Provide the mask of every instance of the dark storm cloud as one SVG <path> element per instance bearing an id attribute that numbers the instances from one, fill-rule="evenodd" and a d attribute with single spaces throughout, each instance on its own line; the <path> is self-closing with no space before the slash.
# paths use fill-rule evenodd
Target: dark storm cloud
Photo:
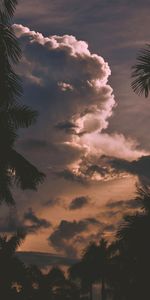
<path id="1" fill-rule="evenodd" d="M 86 172 L 86 174 L 90 176 L 94 174 L 95 172 L 98 173 L 103 177 L 108 173 L 108 168 L 107 170 L 106 166 L 94 165 L 89 165 L 91 166 L 87 167 Z"/>
<path id="2" fill-rule="evenodd" d="M 37 217 L 33 210 L 32 211 L 32 207 L 31 209 L 30 207 L 28 211 L 24 213 L 24 222 L 28 221 L 31 222 L 31 225 L 27 225 L 25 226 L 27 231 L 28 232 L 35 233 L 40 229 L 46 229 L 50 227 L 51 227 L 51 223 L 48 221 L 42 218 Z"/>
<path id="3" fill-rule="evenodd" d="M 149 184 L 150 182 L 150 156 L 146 155 L 139 158 L 131 161 L 115 157 L 111 157 L 104 155 L 100 157 L 95 159 L 96 164 L 92 164 L 90 161 L 86 161 L 83 173 L 81 173 L 81 175 L 86 177 L 84 178 L 87 179 L 95 174 L 99 174 L 101 177 L 102 182 L 103 180 L 108 180 L 129 174 L 137 176 L 139 180 L 142 183 Z M 83 167 L 81 163 L 80 169 L 81 171 Z M 120 205 L 124 203 L 120 201 Z"/>
<path id="4" fill-rule="evenodd" d="M 89 224 L 90 223 L 86 220 L 76 221 L 69 222 L 71 221 L 62 220 L 57 229 L 52 234 L 50 237 L 50 241 L 56 245 L 56 240 L 59 245 L 58 237 L 66 239 L 70 239 L 71 238 L 78 233 L 79 233 L 85 230 Z"/>
<path id="5" fill-rule="evenodd" d="M 22 251 L 16 253 L 16 254 L 20 260 L 21 259 L 26 265 L 35 265 L 43 269 L 47 267 L 48 266 L 54 266 L 58 265 L 69 266 L 77 262 L 77 259 L 72 259 L 68 257 L 65 257 L 52 254 L 48 253 L 32 252 L 20 252 Z"/>
<path id="6" fill-rule="evenodd" d="M 55 125 L 55 127 L 56 129 L 66 131 L 64 132 L 69 133 L 71 134 L 75 133 L 75 129 L 77 128 L 77 124 L 76 126 L 73 122 L 67 121 L 63 121 L 65 122 L 61 122 Z"/>
<path id="7" fill-rule="evenodd" d="M 66 169 L 61 171 L 60 171 L 56 173 L 55 173 L 58 177 L 63 178 L 66 180 L 77 183 L 84 185 L 88 184 L 87 183 L 87 181 L 85 177 L 81 175 L 79 175 L 75 173 L 68 169 Z"/>
<path id="8" fill-rule="evenodd" d="M 76 257 L 77 253 L 77 249 L 75 243 L 76 239 L 79 234 L 83 233 L 88 229 L 90 225 L 95 226 L 100 226 L 101 224 L 99 221 L 93 218 L 89 218 L 85 219 L 77 221 L 72 221 L 62 220 L 58 226 L 49 237 L 48 239 L 50 244 L 58 251 L 62 251 L 70 257 Z"/>
<path id="9" fill-rule="evenodd" d="M 109 162 L 112 167 L 113 168 L 117 171 L 115 172 L 126 172 L 135 175 L 137 175 L 140 181 L 144 183 L 149 183 L 150 181 L 150 156 L 144 156 L 136 160 L 131 161 L 131 162 L 121 159 L 110 159 Z"/>
<path id="10" fill-rule="evenodd" d="M 116 228 L 119 221 L 122 220 L 122 216 L 132 214 L 136 212 L 140 209 L 141 209 L 141 202 L 137 199 L 131 199 L 129 200 L 121 200 L 117 201 L 109 202 L 106 204 L 104 209 L 103 216 L 104 218 L 110 220 L 107 222 L 111 223 L 113 223 L 108 225 L 108 226 L 112 225 L 114 223 L 114 231 Z M 104 225 L 104 231 L 107 230 L 107 226 L 105 227 Z"/>
<path id="11" fill-rule="evenodd" d="M 60 204 L 60 199 L 56 198 L 58 199 L 52 199 L 52 198 L 42 203 L 43 206 L 48 207 L 53 207 Z"/>
<path id="12" fill-rule="evenodd" d="M 133 199 L 129 200 L 121 200 L 107 203 L 106 206 L 106 208 L 118 209 L 127 208 L 132 208 L 130 209 L 134 208 L 132 209 L 136 208 L 140 208 L 141 206 L 141 202 L 137 199 Z"/>
<path id="13" fill-rule="evenodd" d="M 71 210 L 74 210 L 79 209 L 85 207 L 88 203 L 89 205 L 89 199 L 90 201 L 89 197 L 83 196 L 79 196 L 81 197 L 78 197 L 72 200 L 69 206 L 70 211 Z"/>
<path id="14" fill-rule="evenodd" d="M 5 218 L 1 218 L 0 221 L 0 232 L 5 233 L 11 233 L 15 232 L 19 229 L 22 229 L 27 235 L 30 234 L 36 234 L 39 230 L 44 229 L 50 228 L 51 227 L 51 223 L 45 219 L 37 217 L 37 216 L 34 211 L 30 208 L 29 208 L 27 212 L 24 213 L 23 217 L 19 217 L 16 211 L 10 211 L 9 215 Z"/>

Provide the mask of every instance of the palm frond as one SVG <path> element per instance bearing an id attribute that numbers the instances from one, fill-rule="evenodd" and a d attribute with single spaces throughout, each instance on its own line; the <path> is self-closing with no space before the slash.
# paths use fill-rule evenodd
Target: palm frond
<path id="1" fill-rule="evenodd" d="M 15 129 L 22 128 L 26 128 L 30 126 L 35 123 L 38 115 L 39 114 L 35 111 L 31 110 L 28 106 L 16 104 L 11 107 L 8 108 L 7 114 L 7 118 L 12 125 L 13 125 Z"/>
<path id="2" fill-rule="evenodd" d="M 0 202 L 5 202 L 8 204 L 14 204 L 14 200 L 11 191 L 12 184 L 17 184 L 23 189 L 36 189 L 38 184 L 42 182 L 44 178 L 44 174 L 35 167 L 22 156 L 13 149 L 17 136 L 17 130 L 20 128 L 25 128 L 30 126 L 36 121 L 37 113 L 27 106 L 19 104 L 18 98 L 22 95 L 22 86 L 20 78 L 14 71 L 12 65 L 18 63 L 21 57 L 21 50 L 11 25 L 13 15 L 18 1 L 16 0 L 0 0 L 0 135 L 2 142 L 0 149 Z"/>
<path id="3" fill-rule="evenodd" d="M 16 99 L 22 95 L 22 89 L 21 82 L 22 82 L 20 78 L 17 74 L 15 74 L 10 65 L 11 64 L 3 64 L 2 59 L 2 57 L 0 57 L 0 108 L 1 110 L 5 108 L 6 109 L 9 103 L 10 105 L 18 100 Z"/>
<path id="4" fill-rule="evenodd" d="M 9 237 L 5 234 L 0 236 L 0 251 L 2 255 L 2 252 L 4 256 L 8 259 L 14 255 L 18 247 L 20 247 L 20 246 L 24 240 L 26 236 L 25 232 L 22 230 L 18 230 L 16 233 Z"/>
<path id="5" fill-rule="evenodd" d="M 5 56 L 6 58 L 10 60 L 14 63 L 16 63 L 20 60 L 21 56 L 21 50 L 18 44 L 17 38 L 16 37 L 14 33 L 12 28 L 10 27 L 8 27 L 2 24 L 0 24 L 0 51 L 1 55 Z"/>
<path id="6" fill-rule="evenodd" d="M 7 242 L 7 235 L 3 234 L 5 235 L 0 235 L 0 250 L 4 249 L 5 246 Z"/>
<path id="7" fill-rule="evenodd" d="M 135 93 L 140 94 L 138 95 L 144 94 L 146 98 L 147 97 L 148 97 L 150 89 L 150 45 L 147 45 L 147 47 L 141 51 L 138 57 L 137 58 L 137 64 L 131 68 L 133 69 L 132 76 L 133 80 L 131 85 Z"/>
<path id="8" fill-rule="evenodd" d="M 0 175 L 0 204 L 3 203 L 7 203 L 7 205 L 14 205 L 15 202 L 10 189 L 11 185 L 11 178 L 8 171 L 7 172 L 7 168 L 1 164 Z"/>
<path id="9" fill-rule="evenodd" d="M 9 206 L 10 205 L 14 205 L 15 203 L 14 199 L 10 190 L 9 185 L 5 184 L 6 185 L 2 184 L 4 185 L 1 184 L 0 189 L 0 204 L 5 203 Z"/>
<path id="10" fill-rule="evenodd" d="M 147 186 L 143 185 L 141 186 L 137 186 L 137 195 L 135 199 L 136 200 L 140 202 L 141 204 L 141 209 L 145 212 L 143 213 L 150 214 L 150 188 Z"/>
<path id="11" fill-rule="evenodd" d="M 6 22 L 6 23 L 10 21 L 14 14 L 15 9 L 18 2 L 17 0 L 1 0 L 0 9 L 0 17 L 1 21 Z"/>
<path id="12" fill-rule="evenodd" d="M 11 17 L 12 17 L 16 8 L 16 6 L 18 2 L 17 0 L 4 0 L 5 7 L 8 15 Z"/>
<path id="13" fill-rule="evenodd" d="M 32 110 L 27 106 L 18 104 L 16 104 L 8 106 L 8 108 L 1 108 L 0 111 L 0 122 L 1 128 L 12 128 L 12 132 L 13 131 L 19 128 L 26 128 L 30 126 L 36 122 L 36 119 L 38 114 L 37 112 Z"/>
<path id="14" fill-rule="evenodd" d="M 20 246 L 24 240 L 26 235 L 24 231 L 22 230 L 18 230 L 17 233 L 16 233 L 10 237 L 8 241 L 7 242 L 7 250 L 9 253 L 9 254 L 13 255 L 16 251 L 19 246 L 20 248 Z"/>
<path id="15" fill-rule="evenodd" d="M 29 189 L 36 190 L 39 183 L 42 183 L 44 179 L 45 175 L 41 172 L 21 155 L 17 152 L 15 150 L 11 149 L 9 155 L 8 162 L 9 160 L 9 167 L 14 171 L 15 181 L 16 182 L 18 186 L 20 186 L 22 190 Z"/>
<path id="16" fill-rule="evenodd" d="M 2 140 L 2 141 L 0 149 L 0 154 L 1 156 L 0 161 L 3 160 L 5 160 L 7 153 L 7 151 L 11 146 L 12 148 L 17 137 L 17 133 L 14 130 L 14 126 L 11 125 L 13 124 L 6 122 L 9 120 L 3 118 L 4 116 L 1 119 L 1 112 L 0 115 L 0 136 Z"/>

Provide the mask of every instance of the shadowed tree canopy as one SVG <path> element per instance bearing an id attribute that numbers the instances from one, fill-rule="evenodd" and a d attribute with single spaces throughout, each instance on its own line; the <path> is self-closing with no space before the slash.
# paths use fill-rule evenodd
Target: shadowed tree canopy
<path id="1" fill-rule="evenodd" d="M 102 238 L 98 245 L 94 242 L 90 243 L 88 247 L 85 250 L 82 257 L 81 261 L 70 268 L 69 272 L 72 279 L 80 279 L 83 290 L 88 290 L 90 294 L 90 299 L 92 300 L 92 285 L 95 283 L 99 282 L 101 285 L 101 299 L 104 300 L 106 299 L 106 284 L 108 280 L 108 275 L 110 267 L 109 268 L 110 262 L 110 256 L 111 252 L 106 240 Z"/>
<path id="2" fill-rule="evenodd" d="M 6 235 L 0 236 L 0 290 L 1 294 L 7 295 L 7 294 L 11 288 L 12 282 L 16 281 L 20 282 L 23 272 L 24 274 L 24 265 L 16 256 L 16 251 L 23 241 L 25 237 L 24 233 L 20 231 L 9 237 Z"/>
<path id="3" fill-rule="evenodd" d="M 150 292 L 149 288 L 150 284 L 150 244 L 150 189 L 146 187 L 142 187 L 138 189 L 137 201 L 141 201 L 141 210 L 134 214 L 125 216 L 124 219 L 117 232 L 116 239 L 117 237 L 116 244 L 117 254 L 114 261 L 116 265 L 117 269 L 116 273 L 113 271 L 113 280 L 116 281 L 116 290 L 120 289 L 119 294 L 119 299 L 126 299 L 130 300 L 135 299 L 139 300 L 142 299 L 150 299 Z M 117 278 L 115 277 L 117 274 Z"/>
<path id="4" fill-rule="evenodd" d="M 8 204 L 13 204 L 14 200 L 11 191 L 11 187 L 15 184 L 24 189 L 36 189 L 38 184 L 44 180 L 44 173 L 38 171 L 38 169 L 29 162 L 20 154 L 16 152 L 14 148 L 17 137 L 17 130 L 20 128 L 27 128 L 35 122 L 37 117 L 37 112 L 22 104 L 20 100 L 22 93 L 22 86 L 20 78 L 14 71 L 13 66 L 18 63 L 21 57 L 21 51 L 11 25 L 11 21 L 17 4 L 17 0 L 4 0 L 0 2 L 0 137 L 1 141 L 0 154 L 0 202 L 5 202 Z"/>

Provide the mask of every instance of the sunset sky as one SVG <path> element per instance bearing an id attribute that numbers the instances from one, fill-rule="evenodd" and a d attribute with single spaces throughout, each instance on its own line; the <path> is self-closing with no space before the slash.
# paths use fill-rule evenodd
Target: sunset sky
<path id="1" fill-rule="evenodd" d="M 23 226 L 28 232 L 26 239 L 20 250 L 36 252 L 46 252 L 69 258 L 77 258 L 88 243 L 94 240 L 99 241 L 102 235 L 111 238 L 117 225 L 125 213 L 138 208 L 138 204 L 133 201 L 136 189 L 135 184 L 140 181 L 145 183 L 150 180 L 150 140 L 149 136 L 150 122 L 150 100 L 135 95 L 131 88 L 131 67 L 135 64 L 138 52 L 150 40 L 149 31 L 150 18 L 149 11 L 149 0 L 82 0 L 25 0 L 20 0 L 16 13 L 13 27 L 18 38 L 23 52 L 21 63 L 17 67 L 17 72 L 22 76 L 24 92 L 22 101 L 39 112 L 37 123 L 29 129 L 20 131 L 16 148 L 47 175 L 45 181 L 39 188 L 37 192 L 15 190 L 16 207 L 10 208 L 2 206 L 0 216 L 0 231 L 11 233 L 19 226 Z"/>

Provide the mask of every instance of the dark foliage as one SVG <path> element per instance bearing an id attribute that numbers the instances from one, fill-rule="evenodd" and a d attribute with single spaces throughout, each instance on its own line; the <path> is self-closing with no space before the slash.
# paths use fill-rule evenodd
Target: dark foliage
<path id="1" fill-rule="evenodd" d="M 22 94 L 22 87 L 20 77 L 13 71 L 13 65 L 18 63 L 21 57 L 21 51 L 11 25 L 11 21 L 17 2 L 12 0 L 4 0 L 0 2 L 0 137 L 1 141 L 0 154 L 0 202 L 5 202 L 8 204 L 14 204 L 14 200 L 11 191 L 11 187 L 15 184 L 19 185 L 23 189 L 36 189 L 37 185 L 42 182 L 44 178 L 44 174 L 42 173 L 22 156 L 14 150 L 15 143 L 17 138 L 17 130 L 21 128 L 27 128 L 35 122 L 37 117 L 37 112 L 24 105 L 20 101 L 20 97 Z"/>
<path id="2" fill-rule="evenodd" d="M 137 63 L 134 67 L 133 65 L 132 79 L 133 77 L 132 87 L 135 92 L 140 95 L 143 94 L 146 96 L 144 97 L 148 97 L 150 89 L 150 45 L 147 45 L 145 49 L 142 50 L 137 58 Z"/>

